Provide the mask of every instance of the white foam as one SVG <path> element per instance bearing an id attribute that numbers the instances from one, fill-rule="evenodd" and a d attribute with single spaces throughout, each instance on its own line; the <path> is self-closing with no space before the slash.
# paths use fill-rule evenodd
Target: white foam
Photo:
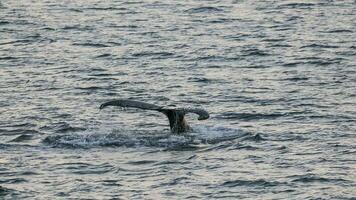
<path id="1" fill-rule="evenodd" d="M 84 148 L 106 146 L 115 146 L 136 147 L 140 146 L 159 147 L 176 147 L 190 145 L 194 145 L 214 143 L 235 139 L 245 135 L 242 130 L 234 129 L 229 129 L 222 127 L 215 126 L 211 127 L 207 126 L 194 126 L 194 131 L 189 133 L 180 135 L 172 134 L 169 132 L 149 131 L 143 130 L 133 130 L 115 129 L 108 127 L 102 127 L 95 129 L 89 129 L 84 131 L 68 134 L 56 135 L 47 137 L 44 141 L 50 145 L 61 146 L 80 147 Z"/>

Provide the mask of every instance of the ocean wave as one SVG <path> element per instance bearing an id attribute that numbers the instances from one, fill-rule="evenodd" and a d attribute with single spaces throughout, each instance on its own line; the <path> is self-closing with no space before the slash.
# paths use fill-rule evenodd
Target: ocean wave
<path id="1" fill-rule="evenodd" d="M 13 139 L 8 142 L 25 142 L 33 139 L 34 135 L 30 134 L 22 134 Z"/>
<path id="2" fill-rule="evenodd" d="M 310 8 L 318 4 L 312 3 L 285 3 L 287 4 L 283 4 L 279 6 L 278 5 L 278 9 L 289 8 L 297 9 Z"/>
<path id="3" fill-rule="evenodd" d="M 74 43 L 71 45 L 78 46 L 88 47 L 101 48 L 110 47 L 109 45 L 98 43 L 91 43 L 87 42 L 89 43 Z"/>
<path id="4" fill-rule="evenodd" d="M 12 196 L 17 194 L 18 192 L 16 190 L 4 187 L 0 185 L 0 198 L 2 198 Z"/>
<path id="5" fill-rule="evenodd" d="M 301 182 L 305 183 L 316 182 L 322 182 L 339 183 L 352 183 L 351 181 L 339 178 L 330 178 L 322 177 L 317 175 L 309 174 L 303 174 L 305 175 L 300 175 L 290 176 L 289 178 L 293 179 L 292 180 L 292 182 Z"/>
<path id="6" fill-rule="evenodd" d="M 11 23 L 8 21 L 0 21 L 0 25 L 4 25 L 9 24 Z"/>
<path id="7" fill-rule="evenodd" d="M 200 7 L 192 8 L 185 11 L 188 13 L 203 13 L 207 12 L 209 13 L 214 12 L 212 13 L 217 12 L 222 12 L 225 10 L 216 7 L 208 6 L 204 6 Z"/>
<path id="8" fill-rule="evenodd" d="M 286 113 L 272 113 L 268 114 L 264 113 L 239 113 L 231 112 L 227 112 L 223 114 L 221 114 L 216 116 L 216 118 L 223 119 L 235 119 L 245 121 L 257 120 L 266 119 L 276 119 L 281 117 L 286 116 Z"/>
<path id="9" fill-rule="evenodd" d="M 5 179 L 7 178 L 3 178 L 0 180 L 0 184 L 14 184 L 27 182 L 29 181 L 23 178 L 11 178 Z"/>
<path id="10" fill-rule="evenodd" d="M 223 187 L 260 187 L 275 187 L 280 185 L 284 185 L 288 184 L 284 182 L 273 181 L 269 181 L 262 179 L 259 179 L 255 180 L 236 180 L 226 181 L 220 185 Z"/>
<path id="11" fill-rule="evenodd" d="M 137 57 L 170 57 L 174 55 L 174 53 L 168 52 L 142 52 L 138 53 L 133 53 L 132 56 Z"/>
<path id="12" fill-rule="evenodd" d="M 115 11 L 119 10 L 119 11 L 123 10 L 127 10 L 127 8 L 121 7 L 89 7 L 84 9 L 90 10 L 105 11 Z"/>

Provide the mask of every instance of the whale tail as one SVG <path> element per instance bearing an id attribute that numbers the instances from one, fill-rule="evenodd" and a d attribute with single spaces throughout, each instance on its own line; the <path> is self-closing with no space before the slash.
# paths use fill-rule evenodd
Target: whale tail
<path id="1" fill-rule="evenodd" d="M 184 117 L 186 113 L 194 113 L 198 115 L 199 115 L 198 120 L 204 120 L 209 118 L 209 116 L 208 112 L 202 109 L 198 108 L 164 108 L 164 107 L 151 104 L 132 100 L 119 99 L 121 100 L 115 100 L 111 101 L 101 104 L 99 108 L 102 109 L 108 106 L 130 107 L 137 108 L 145 110 L 152 110 L 160 112 L 166 115 L 169 121 L 170 127 L 172 133 L 181 133 L 186 132 L 190 130 L 190 128 L 186 121 Z"/>

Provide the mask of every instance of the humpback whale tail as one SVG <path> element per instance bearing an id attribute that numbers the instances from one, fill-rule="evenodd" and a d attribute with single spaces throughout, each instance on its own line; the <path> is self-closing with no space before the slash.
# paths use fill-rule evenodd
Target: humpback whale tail
<path id="1" fill-rule="evenodd" d="M 181 133 L 186 132 L 190 130 L 190 128 L 186 121 L 184 117 L 187 113 L 194 113 L 198 115 L 199 115 L 198 120 L 204 120 L 209 118 L 209 116 L 208 112 L 202 109 L 198 108 L 164 108 L 164 107 L 151 104 L 137 101 L 121 99 L 119 100 L 115 100 L 104 103 L 100 105 L 100 109 L 102 109 L 108 106 L 130 107 L 137 108 L 145 110 L 152 110 L 160 112 L 164 114 L 168 117 L 169 122 L 171 131 L 173 133 Z"/>

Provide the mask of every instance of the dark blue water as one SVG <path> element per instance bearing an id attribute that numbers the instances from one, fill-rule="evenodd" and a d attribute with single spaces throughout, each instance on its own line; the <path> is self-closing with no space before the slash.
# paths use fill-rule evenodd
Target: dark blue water
<path id="1" fill-rule="evenodd" d="M 356 199 L 356 1 L 182 1 L 50 1 L 1 0 L 0 8 L 0 199 L 263 199 Z M 99 112 L 99 105 L 110 99 L 127 98 L 164 106 L 201 107 L 209 111 L 211 119 L 199 122 L 194 115 L 187 115 L 193 131 L 184 135 L 170 134 L 167 118 L 160 113 L 130 109 L 109 108 Z"/>

